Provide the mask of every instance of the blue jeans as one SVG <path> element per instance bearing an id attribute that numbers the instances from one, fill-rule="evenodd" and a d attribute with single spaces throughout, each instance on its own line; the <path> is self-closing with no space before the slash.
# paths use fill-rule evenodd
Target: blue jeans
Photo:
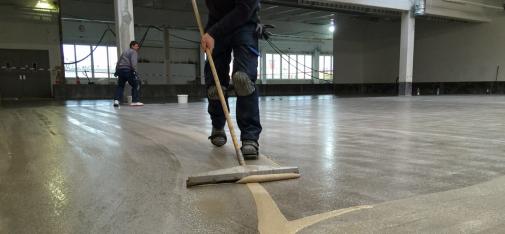
<path id="1" fill-rule="evenodd" d="M 256 81 L 257 77 L 258 55 L 259 57 L 258 46 L 258 39 L 255 32 L 256 28 L 256 24 L 245 24 L 231 34 L 223 38 L 215 38 L 215 47 L 212 54 L 221 85 L 228 88 L 230 81 L 229 73 L 230 69 L 229 65 L 231 61 L 231 53 L 233 52 L 234 61 L 233 66 L 233 73 L 238 71 L 246 73 L 253 83 Z M 251 140 L 258 141 L 262 128 L 260 123 L 259 108 L 259 98 L 257 88 L 253 93 L 247 96 L 237 96 L 236 110 L 236 114 L 238 126 L 241 132 L 240 140 Z M 226 121 L 222 107 L 219 100 L 213 100 L 209 99 L 208 109 L 212 122 L 212 126 L 219 129 L 224 128 Z M 208 60 L 206 61 L 205 68 L 205 79 L 207 88 L 215 84 Z M 224 96 L 228 104 L 228 97 Z"/>
<path id="2" fill-rule="evenodd" d="M 132 70 L 126 69 L 120 69 L 118 72 L 118 85 L 115 93 L 114 100 L 122 101 L 124 89 L 125 88 L 125 84 L 127 81 L 132 88 L 132 102 L 139 102 L 140 90 L 140 82 L 137 77 Z"/>

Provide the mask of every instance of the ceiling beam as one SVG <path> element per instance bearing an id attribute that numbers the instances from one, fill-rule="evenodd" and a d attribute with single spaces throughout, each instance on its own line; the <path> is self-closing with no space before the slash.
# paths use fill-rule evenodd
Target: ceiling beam
<path id="1" fill-rule="evenodd" d="M 326 13 L 327 12 L 315 11 L 308 11 L 308 10 L 306 11 L 301 13 L 295 14 L 290 14 L 283 16 L 276 17 L 275 20 L 279 20 L 298 21 L 302 21 L 311 17 L 316 14 Z"/>
<path id="2" fill-rule="evenodd" d="M 355 12 L 355 11 L 339 9 L 330 7 L 320 6 L 314 5 L 310 5 L 303 3 L 303 4 L 287 2 L 283 1 L 275 0 L 261 0 L 261 4 L 274 5 L 281 6 L 298 8 L 314 10 L 330 12 L 342 13 L 346 14 L 357 15 L 364 15 L 364 13 Z"/>
<path id="3" fill-rule="evenodd" d="M 271 14 L 265 14 L 262 10 L 261 14 L 263 19 L 268 18 L 268 19 L 274 17 L 277 19 L 277 17 L 282 17 L 282 15 L 292 12 L 296 12 L 297 11 L 302 10 L 304 9 L 294 8 L 287 8 L 287 10 L 285 10 L 269 13 Z"/>

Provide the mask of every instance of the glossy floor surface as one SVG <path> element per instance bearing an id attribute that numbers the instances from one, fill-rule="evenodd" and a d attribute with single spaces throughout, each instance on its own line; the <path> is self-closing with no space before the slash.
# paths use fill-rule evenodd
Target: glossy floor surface
<path id="1" fill-rule="evenodd" d="M 230 141 L 222 148 L 213 147 L 207 139 L 211 127 L 204 102 L 154 104 L 138 107 L 113 108 L 110 101 L 69 101 L 65 103 L 3 103 L 0 107 L 0 233 L 308 233 L 448 233 L 505 232 L 505 96 L 464 96 L 341 98 L 330 96 L 302 96 L 298 97 L 263 97 L 260 104 L 263 129 L 260 142 L 261 160 L 253 163 L 273 165 L 299 166 L 302 177 L 296 180 L 244 185 L 226 184 L 185 188 L 185 179 L 190 175 L 237 165 Z M 236 100 L 231 99 L 232 111 Z"/>

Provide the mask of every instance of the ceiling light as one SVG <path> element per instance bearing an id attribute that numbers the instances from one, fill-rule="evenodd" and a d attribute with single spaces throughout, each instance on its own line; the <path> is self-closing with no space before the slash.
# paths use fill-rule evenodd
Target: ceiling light
<path id="1" fill-rule="evenodd" d="M 330 25 L 328 29 L 329 31 L 333 33 L 335 30 L 335 26 L 333 18 L 330 23 Z"/>
<path id="2" fill-rule="evenodd" d="M 35 6 L 35 8 L 45 10 L 55 10 L 56 8 L 50 3 L 46 0 L 39 0 Z"/>

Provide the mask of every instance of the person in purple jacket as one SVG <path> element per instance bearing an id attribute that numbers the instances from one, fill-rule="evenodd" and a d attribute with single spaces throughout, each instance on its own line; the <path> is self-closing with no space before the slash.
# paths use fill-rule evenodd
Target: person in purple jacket
<path id="1" fill-rule="evenodd" d="M 258 90 L 256 89 L 257 71 L 259 53 L 258 44 L 258 36 L 256 29 L 259 23 L 259 13 L 260 5 L 259 0 L 205 0 L 209 12 L 208 21 L 205 29 L 205 33 L 201 40 L 201 46 L 203 50 L 210 49 L 212 54 L 227 103 L 226 91 L 230 85 L 229 67 L 232 51 L 234 60 L 231 80 L 237 97 L 236 110 L 236 115 L 238 126 L 241 132 L 240 139 L 242 143 L 241 151 L 246 160 L 253 160 L 258 158 L 259 145 L 258 141 L 262 128 L 260 123 Z M 227 140 L 224 128 L 226 121 L 219 99 L 208 61 L 205 63 L 205 77 L 208 99 L 208 112 L 211 118 L 213 128 L 209 138 L 212 144 L 219 147 L 225 144 Z"/>

